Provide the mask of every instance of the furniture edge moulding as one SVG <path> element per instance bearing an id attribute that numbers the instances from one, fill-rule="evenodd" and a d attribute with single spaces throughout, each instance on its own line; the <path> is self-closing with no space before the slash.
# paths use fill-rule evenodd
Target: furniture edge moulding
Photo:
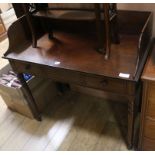
<path id="1" fill-rule="evenodd" d="M 27 43 L 31 44 L 31 36 L 28 25 L 27 24 L 25 15 L 23 15 L 14 22 L 11 25 L 8 29 L 7 34 L 9 42 L 9 46 L 7 50 L 4 55 L 4 59 L 6 55 L 7 57 L 7 53 L 8 54 L 12 51 L 13 51 L 18 48 L 25 44 L 29 44 Z"/>
<path id="2" fill-rule="evenodd" d="M 143 84 L 143 94 L 142 92 L 143 96 L 142 104 L 141 111 L 141 112 L 140 126 L 142 126 L 140 128 L 139 137 L 138 150 L 142 151 L 143 149 L 142 148 L 143 144 L 142 139 L 143 141 L 144 130 L 144 126 L 145 122 L 144 124 L 146 109 L 147 109 L 148 101 L 147 103 L 148 90 L 147 92 L 148 89 L 149 81 L 145 80 L 142 80 L 146 82 Z"/>
<path id="3" fill-rule="evenodd" d="M 17 50 L 21 48 L 23 49 L 23 47 L 26 48 L 31 45 L 33 41 L 31 40 L 33 39 L 31 33 L 31 31 L 29 25 L 27 21 L 27 19 L 26 15 L 22 15 L 24 16 L 19 17 L 16 21 L 12 23 L 8 29 L 7 34 L 9 42 L 9 46 L 7 50 L 4 54 L 4 57 L 2 58 L 6 58 L 7 55 L 11 52 L 15 50 Z M 38 21 L 36 20 L 34 21 L 35 25 L 34 25 L 37 30 L 39 29 L 39 31 L 37 31 L 37 35 L 36 33 L 37 39 L 41 37 L 44 33 L 43 29 L 42 28 L 39 24 L 37 24 Z"/>
<path id="4" fill-rule="evenodd" d="M 149 75 L 148 75 L 145 73 L 143 73 L 141 77 L 141 80 L 144 82 L 148 81 L 153 82 L 155 81 L 155 77 L 153 77 Z M 155 41 L 155 36 L 154 38 L 153 36 L 152 40 L 151 44 L 152 42 L 151 46 L 150 51 L 152 51 L 154 47 Z M 149 57 L 151 57 L 151 53 L 153 52 L 149 52 L 148 57 L 149 60 Z M 148 66 L 149 65 L 148 62 L 149 61 L 147 61 L 145 65 Z"/>

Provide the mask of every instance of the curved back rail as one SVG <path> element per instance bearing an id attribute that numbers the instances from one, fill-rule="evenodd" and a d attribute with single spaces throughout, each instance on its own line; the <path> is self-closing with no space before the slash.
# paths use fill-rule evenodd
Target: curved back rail
<path id="1" fill-rule="evenodd" d="M 12 24 L 9 28 L 7 32 L 9 42 L 9 46 L 7 51 L 4 55 L 4 56 L 6 55 L 15 49 L 19 48 L 18 47 L 18 45 L 24 44 L 28 42 L 31 42 L 31 34 L 26 18 L 25 14 L 24 16 L 23 16 L 19 18 L 13 23 Z"/>

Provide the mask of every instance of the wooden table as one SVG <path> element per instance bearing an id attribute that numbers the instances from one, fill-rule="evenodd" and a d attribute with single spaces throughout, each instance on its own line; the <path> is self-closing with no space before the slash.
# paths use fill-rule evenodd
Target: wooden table
<path id="1" fill-rule="evenodd" d="M 23 91 L 24 96 L 28 98 L 29 102 L 29 106 L 32 111 L 34 116 L 37 120 L 41 120 L 41 114 L 38 109 L 31 92 L 23 78 L 22 73 L 30 73 L 34 75 L 52 79 L 55 81 L 57 81 L 79 85 L 84 87 L 97 89 L 116 94 L 120 94 L 128 99 L 128 130 L 127 134 L 128 148 L 132 148 L 133 144 L 134 123 L 137 109 L 140 90 L 139 78 L 141 74 L 147 55 L 142 59 L 141 64 L 138 69 L 136 76 L 135 74 L 137 55 L 134 53 L 137 53 L 137 46 L 139 43 L 139 34 L 134 34 L 126 33 L 120 33 L 120 44 L 112 44 L 111 49 L 111 56 L 109 60 L 105 60 L 103 55 L 97 52 L 96 49 L 97 44 L 92 37 L 87 35 L 81 34 L 74 34 L 62 32 L 53 32 L 56 39 L 50 40 L 48 39 L 48 35 L 43 33 L 36 25 L 36 27 L 38 34 L 38 47 L 34 48 L 32 47 L 30 30 L 29 29 L 25 17 L 22 17 L 10 27 L 8 33 L 10 44 L 8 50 L 3 57 L 9 59 L 11 65 L 15 72 L 17 72 L 18 76 L 22 83 L 24 88 Z M 130 26 L 126 27 L 128 29 L 137 28 L 141 27 L 141 25 Z M 130 15 L 136 17 L 140 20 L 142 16 L 135 13 Z M 123 15 L 119 18 L 126 18 L 127 12 L 121 13 Z M 146 51 L 147 54 L 149 50 L 149 46 L 147 46 Z M 122 77 L 123 74 L 127 77 Z"/>

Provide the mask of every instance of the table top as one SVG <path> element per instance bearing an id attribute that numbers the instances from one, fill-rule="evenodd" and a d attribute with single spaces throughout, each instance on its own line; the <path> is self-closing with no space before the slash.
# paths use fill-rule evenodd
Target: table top
<path id="1" fill-rule="evenodd" d="M 152 50 L 149 55 L 148 59 L 145 65 L 141 78 L 143 80 L 155 81 L 155 45 L 153 45 Z"/>
<path id="2" fill-rule="evenodd" d="M 138 35 L 120 35 L 120 44 L 112 44 L 111 49 L 111 54 L 109 60 L 105 60 L 103 55 L 96 51 L 97 43 L 94 39 L 89 36 L 85 36 L 81 34 L 73 34 L 61 32 L 54 32 L 55 40 L 49 40 L 47 33 L 38 40 L 38 47 L 34 48 L 30 45 L 25 45 L 29 47 L 20 46 L 12 51 L 6 55 L 6 58 L 18 60 L 33 63 L 50 66 L 51 67 L 60 68 L 82 72 L 98 75 L 110 77 L 115 78 L 122 78 L 119 73 L 129 74 L 128 80 L 133 80 L 133 76 L 135 72 L 136 61 L 137 51 L 138 39 Z"/>

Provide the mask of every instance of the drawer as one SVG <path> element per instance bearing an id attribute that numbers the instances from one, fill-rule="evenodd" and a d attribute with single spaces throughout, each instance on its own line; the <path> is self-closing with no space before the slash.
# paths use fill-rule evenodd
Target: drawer
<path id="1" fill-rule="evenodd" d="M 19 71 L 17 72 L 29 73 L 33 75 L 36 75 L 40 73 L 43 73 L 42 69 L 37 65 L 35 63 L 34 65 L 30 63 L 24 62 L 18 62 L 14 61 L 14 65 L 12 66 L 15 66 L 15 70 Z"/>
<path id="2" fill-rule="evenodd" d="M 148 97 L 154 98 L 155 100 L 155 84 L 151 82 L 149 82 L 149 88 Z"/>
<path id="3" fill-rule="evenodd" d="M 125 93 L 127 89 L 126 86 L 126 82 L 123 80 L 109 78 L 97 76 L 86 76 L 85 79 L 86 83 L 86 87 L 88 87 L 96 89 L 104 90 L 117 93 L 123 93 L 123 94 Z"/>
<path id="4" fill-rule="evenodd" d="M 144 136 L 150 139 L 155 140 L 155 121 L 148 118 L 146 118 L 144 122 Z"/>
<path id="5" fill-rule="evenodd" d="M 147 106 L 146 109 L 147 107 L 146 111 L 146 115 L 155 119 L 155 99 L 149 98 L 151 99 L 148 99 L 147 103 L 148 101 Z"/>
<path id="6" fill-rule="evenodd" d="M 46 78 L 50 78 L 51 80 L 63 82 L 72 83 L 76 83 L 82 85 L 84 83 L 85 83 L 83 79 L 81 74 L 77 72 L 68 70 L 62 69 L 46 66 L 41 65 L 37 64 L 33 64 L 25 62 L 18 62 L 14 61 L 13 64 L 15 70 L 19 72 L 21 72 L 30 73 L 30 74 Z"/>
<path id="7" fill-rule="evenodd" d="M 46 77 L 53 79 L 53 80 L 62 82 L 71 83 L 77 84 L 85 87 L 92 88 L 96 89 L 103 90 L 115 93 L 120 93 L 125 94 L 125 93 L 127 90 L 126 85 L 126 81 L 122 80 L 109 78 L 98 76 L 93 75 L 84 73 L 77 72 L 75 71 L 67 70 L 59 68 L 56 69 L 56 68 L 45 66 L 34 64 L 29 64 L 25 62 L 14 62 L 16 70 L 19 71 L 25 72 L 26 73 L 30 73 L 34 75 L 38 75 L 48 78 Z"/>
<path id="8" fill-rule="evenodd" d="M 35 64 L 30 63 L 11 60 L 10 62 L 12 65 L 14 70 L 15 70 L 20 73 L 20 72 L 29 73 L 33 75 L 38 76 L 45 78 L 48 78 L 55 81 L 63 82 L 68 83 L 72 83 L 84 86 L 86 82 L 85 81 L 85 74 L 83 73 L 78 72 L 69 70 L 62 69 L 60 68 L 56 68 L 48 66 L 43 65 Z"/>
<path id="9" fill-rule="evenodd" d="M 143 140 L 142 148 L 141 149 L 145 151 L 155 151 L 155 140 L 147 139 L 149 138 L 144 137 Z"/>

